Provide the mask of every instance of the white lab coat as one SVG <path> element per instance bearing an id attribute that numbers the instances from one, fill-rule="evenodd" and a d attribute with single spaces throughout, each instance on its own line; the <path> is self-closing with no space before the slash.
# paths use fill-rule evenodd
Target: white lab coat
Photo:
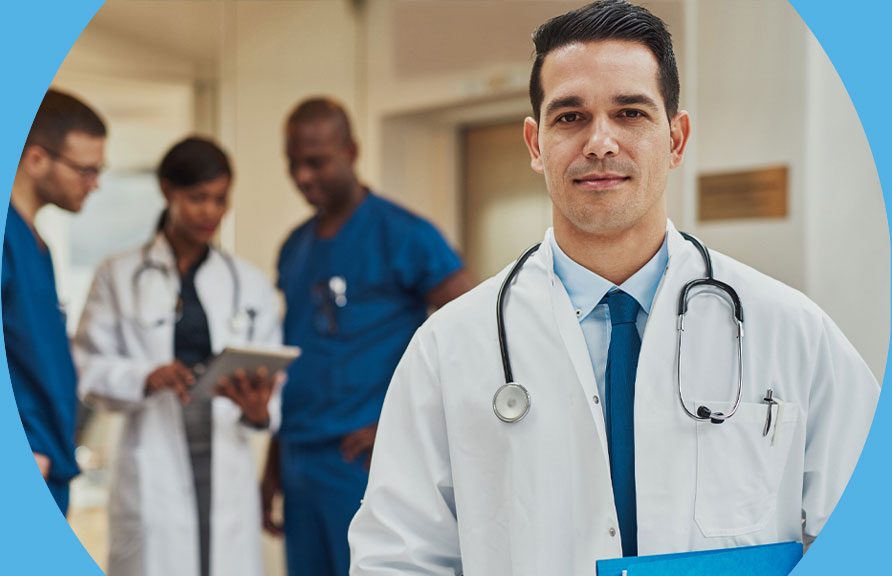
<path id="1" fill-rule="evenodd" d="M 596 560 L 622 555 L 611 485 L 603 413 L 586 344 L 567 293 L 553 271 L 552 253 L 547 240 L 526 264 L 510 289 L 504 318 L 514 378 L 528 389 L 532 406 L 524 420 L 508 425 L 493 415 L 493 394 L 504 382 L 495 321 L 496 293 L 507 270 L 440 310 L 416 333 L 395 373 L 382 411 L 366 497 L 350 528 L 353 576 L 410 574 L 488 576 L 594 575 Z M 872 419 L 880 388 L 868 368 L 834 323 L 804 295 L 725 256 L 713 252 L 715 277 L 735 287 L 743 303 L 745 325 L 743 402 L 735 416 L 721 425 L 694 422 L 681 411 L 676 384 L 677 300 L 684 283 L 704 275 L 702 256 L 668 223 L 669 263 L 657 292 L 642 339 L 635 394 L 635 448 L 639 555 L 647 555 L 797 540 L 802 541 L 802 516 L 806 516 L 805 533 L 817 535 L 837 502 L 856 463 Z M 736 391 L 736 334 L 728 306 L 718 298 L 702 296 L 692 301 L 685 325 L 684 393 L 690 403 L 720 409 L 728 407 Z M 767 408 L 761 401 L 769 387 L 783 404 L 767 437 L 762 435 Z"/>
<path id="2" fill-rule="evenodd" d="M 173 314 L 179 290 L 179 279 L 172 249 L 162 234 L 157 235 L 148 249 L 148 259 L 140 249 L 106 260 L 97 271 L 74 342 L 74 356 L 79 372 L 79 393 L 84 400 L 96 402 L 125 414 L 125 424 L 112 476 L 109 507 L 109 576 L 197 576 L 199 572 L 197 509 L 192 473 L 180 403 L 169 389 L 145 397 L 146 376 L 156 368 L 174 361 Z M 258 476 L 249 440 L 250 429 L 240 423 L 241 411 L 230 399 L 219 397 L 212 399 L 212 484 L 210 544 L 210 575 L 250 576 L 263 574 Z M 225 346 L 248 344 L 249 322 L 232 329 L 234 282 L 230 269 L 220 252 L 213 248 L 195 276 L 196 291 L 207 316 L 213 353 L 219 353 Z M 282 343 L 276 293 L 267 279 L 250 264 L 232 257 L 240 283 L 239 311 L 256 310 L 253 343 L 275 345 Z M 278 390 L 270 401 L 271 428 L 279 421 Z M 169 320 L 157 327 L 153 322 L 166 316 Z M 167 275 L 154 266 L 165 267 Z"/>

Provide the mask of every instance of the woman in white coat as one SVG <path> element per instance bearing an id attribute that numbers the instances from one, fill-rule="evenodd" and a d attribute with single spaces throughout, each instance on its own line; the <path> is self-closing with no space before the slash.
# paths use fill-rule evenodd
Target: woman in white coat
<path id="1" fill-rule="evenodd" d="M 191 137 L 175 145 L 162 160 L 158 174 L 167 205 L 154 239 L 138 249 L 107 259 L 98 270 L 73 344 L 81 397 L 125 414 L 126 420 L 113 472 L 109 508 L 110 554 L 108 568 L 109 576 L 246 576 L 262 574 L 259 495 L 249 437 L 252 429 L 275 428 L 278 418 L 277 396 L 271 376 L 262 371 L 250 377 L 241 374 L 213 390 L 193 386 L 205 362 L 228 345 L 279 344 L 281 339 L 277 300 L 270 282 L 254 267 L 211 246 L 211 240 L 226 210 L 232 173 L 226 154 L 210 141 Z"/>

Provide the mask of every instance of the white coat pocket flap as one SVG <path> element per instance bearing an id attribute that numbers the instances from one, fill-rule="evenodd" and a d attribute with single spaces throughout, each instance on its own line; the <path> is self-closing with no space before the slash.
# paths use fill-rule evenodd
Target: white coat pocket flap
<path id="1" fill-rule="evenodd" d="M 709 537 L 738 536 L 763 529 L 776 508 L 778 491 L 788 459 L 795 426 L 799 416 L 798 405 L 790 403 L 772 404 L 769 432 L 765 433 L 769 405 L 765 403 L 742 403 L 731 418 L 720 424 L 705 422 L 697 423 L 697 482 L 695 508 L 695 519 L 704 536 Z M 706 402 L 707 406 L 725 409 L 714 402 Z"/>

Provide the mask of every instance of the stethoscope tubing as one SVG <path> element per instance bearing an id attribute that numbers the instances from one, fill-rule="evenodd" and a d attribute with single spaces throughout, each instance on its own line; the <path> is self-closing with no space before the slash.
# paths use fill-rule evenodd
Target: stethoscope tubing
<path id="1" fill-rule="evenodd" d="M 141 247 L 141 262 L 138 268 L 134 271 L 131 281 L 133 290 L 137 300 L 140 301 L 139 279 L 145 272 L 154 270 L 162 274 L 166 279 L 170 279 L 171 273 L 168 267 L 153 260 L 149 252 L 154 241 L 150 241 Z M 234 262 L 231 256 L 211 246 L 209 248 L 217 252 L 222 258 L 228 270 L 232 280 L 233 290 L 231 320 L 233 327 L 239 316 L 241 297 L 241 281 Z M 253 340 L 255 310 L 251 309 L 246 311 L 249 318 L 249 325 L 248 340 Z"/>
<path id="2" fill-rule="evenodd" d="M 682 232 L 682 236 L 696 247 L 704 262 L 705 268 L 705 277 L 693 280 L 684 285 L 679 296 L 678 306 L 676 375 L 678 398 L 686 415 L 698 422 L 709 421 L 715 424 L 720 424 L 734 415 L 738 409 L 742 398 L 743 370 L 743 307 L 739 297 L 733 287 L 714 278 L 712 260 L 708 249 L 695 236 Z M 695 413 L 690 410 L 685 400 L 682 387 L 682 358 L 684 323 L 689 301 L 699 293 L 696 289 L 705 287 L 712 288 L 729 300 L 737 329 L 737 386 L 734 404 L 728 413 L 713 411 L 704 405 L 698 406 Z M 530 407 L 530 396 L 526 388 L 514 381 L 507 344 L 507 338 L 504 323 L 506 297 L 511 284 L 525 263 L 540 248 L 541 242 L 530 247 L 518 258 L 500 286 L 496 304 L 496 316 L 499 345 L 505 380 L 505 384 L 498 389 L 493 399 L 493 409 L 499 419 L 508 423 L 516 422 L 525 416 Z M 521 417 L 509 418 L 499 412 L 497 401 L 500 395 L 509 388 L 517 388 L 526 395 L 526 405 Z"/>

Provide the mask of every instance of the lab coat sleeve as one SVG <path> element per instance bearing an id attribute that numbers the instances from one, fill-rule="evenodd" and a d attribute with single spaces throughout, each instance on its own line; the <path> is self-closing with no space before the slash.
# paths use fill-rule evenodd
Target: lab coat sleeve
<path id="1" fill-rule="evenodd" d="M 120 321 L 121 315 L 116 294 L 111 283 L 111 265 L 107 261 L 97 271 L 83 311 L 73 343 L 73 355 L 79 375 L 78 393 L 85 402 L 103 405 L 112 410 L 129 411 L 140 407 L 145 398 L 144 390 L 147 376 L 157 367 L 150 362 L 137 360 L 127 355 L 123 342 Z"/>
<path id="2" fill-rule="evenodd" d="M 873 418 L 879 394 L 879 385 L 866 364 L 831 319 L 823 315 L 823 333 L 817 349 L 808 412 L 803 485 L 803 512 L 805 516 L 804 537 L 808 542 L 818 535 L 842 494 L 859 457 Z"/>
<path id="3" fill-rule="evenodd" d="M 258 280 L 262 285 L 260 302 L 257 313 L 255 338 L 257 343 L 265 346 L 274 347 L 282 345 L 282 328 L 278 296 L 273 286 L 257 271 Z M 268 404 L 268 410 L 270 418 L 268 430 L 274 433 L 278 430 L 281 422 L 281 389 L 285 382 L 281 381 L 275 385 Z"/>
<path id="4" fill-rule="evenodd" d="M 423 326 L 410 344 L 395 373 L 385 400 L 376 438 L 369 481 L 364 500 L 350 527 L 351 576 L 417 575 L 437 576 L 461 574 L 461 562 L 455 504 L 444 410 L 432 338 Z"/>

